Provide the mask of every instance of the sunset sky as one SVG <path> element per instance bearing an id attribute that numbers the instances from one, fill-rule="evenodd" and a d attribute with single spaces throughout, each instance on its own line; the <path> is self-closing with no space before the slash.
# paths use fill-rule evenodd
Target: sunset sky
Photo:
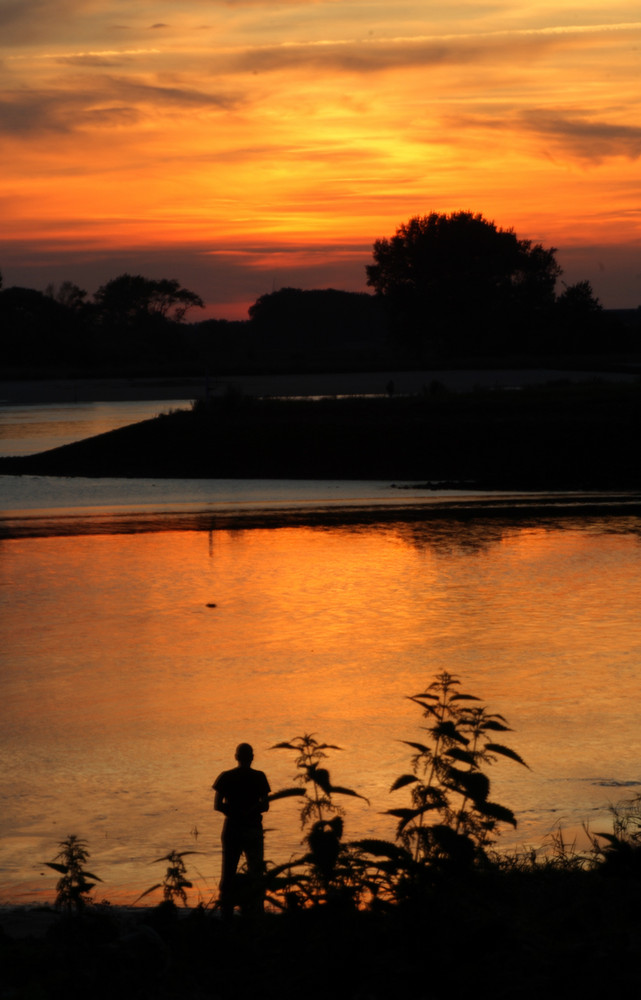
<path id="1" fill-rule="evenodd" d="M 455 0 L 451 3 L 405 0 L 0 0 L 1 269 L 5 283 L 40 288 L 70 279 L 90 292 L 124 271 L 156 278 L 173 276 L 204 298 L 210 316 L 243 318 L 257 296 L 284 286 L 363 290 L 373 242 L 416 214 L 472 210 L 528 239 L 556 247 L 568 284 L 587 277 L 606 308 L 641 305 L 641 19 L 638 0 Z"/>

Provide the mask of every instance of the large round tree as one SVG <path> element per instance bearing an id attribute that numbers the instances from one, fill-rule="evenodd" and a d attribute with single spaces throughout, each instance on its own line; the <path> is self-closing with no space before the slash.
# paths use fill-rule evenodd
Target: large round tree
<path id="1" fill-rule="evenodd" d="M 489 353 L 511 347 L 516 350 L 535 339 L 537 328 L 544 326 L 554 306 L 556 281 L 562 272 L 555 258 L 556 250 L 518 238 L 512 229 L 503 230 L 479 214 L 462 212 L 416 216 L 400 226 L 391 238 L 376 240 L 373 250 L 374 263 L 367 266 L 367 282 L 388 305 L 391 328 L 396 336 L 422 351 Z"/>

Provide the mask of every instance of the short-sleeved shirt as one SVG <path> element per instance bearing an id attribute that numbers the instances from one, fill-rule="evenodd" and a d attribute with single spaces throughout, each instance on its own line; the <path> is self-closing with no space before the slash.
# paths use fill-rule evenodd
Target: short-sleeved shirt
<path id="1" fill-rule="evenodd" d="M 245 826 L 262 826 L 261 802 L 269 795 L 270 788 L 266 775 L 261 771 L 246 767 L 237 767 L 230 770 L 222 772 L 213 784 L 213 789 L 225 799 L 226 809 L 226 817 L 232 825 Z"/>

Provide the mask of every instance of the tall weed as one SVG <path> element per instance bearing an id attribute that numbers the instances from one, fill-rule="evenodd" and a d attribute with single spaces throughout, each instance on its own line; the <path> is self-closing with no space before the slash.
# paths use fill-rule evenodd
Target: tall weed
<path id="1" fill-rule="evenodd" d="M 291 909 L 311 904 L 315 905 L 348 901 L 352 903 L 359 890 L 360 880 L 349 847 L 343 843 L 343 808 L 333 798 L 337 795 L 365 798 L 351 788 L 332 784 L 329 771 L 324 765 L 328 750 L 341 750 L 336 745 L 319 742 L 313 734 L 305 734 L 292 740 L 277 744 L 270 749 L 290 749 L 295 755 L 295 784 L 272 794 L 269 801 L 292 797 L 301 798 L 299 814 L 301 827 L 304 831 L 303 842 L 308 848 L 307 854 L 269 870 L 268 877 L 271 891 L 269 899 L 277 905 Z"/>
<path id="2" fill-rule="evenodd" d="M 84 909 L 90 901 L 91 892 L 97 882 L 102 881 L 99 877 L 84 868 L 85 863 L 90 856 L 87 846 L 87 842 L 74 835 L 68 835 L 65 840 L 59 843 L 60 850 L 53 861 L 43 863 L 62 875 L 56 886 L 55 906 L 69 912 L 73 911 L 78 912 Z"/>

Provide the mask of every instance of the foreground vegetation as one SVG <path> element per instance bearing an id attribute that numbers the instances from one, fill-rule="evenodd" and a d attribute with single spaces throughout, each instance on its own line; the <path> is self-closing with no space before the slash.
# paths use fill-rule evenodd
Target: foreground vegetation
<path id="1" fill-rule="evenodd" d="M 406 741 L 411 752 L 410 769 L 393 783 L 392 793 L 409 792 L 409 804 L 388 810 L 399 822 L 395 841 L 344 842 L 341 801 L 359 792 L 332 783 L 326 758 L 338 749 L 307 734 L 274 747 L 295 754 L 294 784 L 273 794 L 271 799 L 299 798 L 304 854 L 269 867 L 260 886 L 238 879 L 238 902 L 244 915 L 228 925 L 218 918 L 215 899 L 192 910 L 182 906 L 189 883 L 183 852 L 172 851 L 157 861 L 167 863 L 165 878 L 142 895 L 162 891 L 163 901 L 153 909 L 123 912 L 89 902 L 98 877 L 85 870 L 89 850 L 82 840 L 70 835 L 50 865 L 59 875 L 57 905 L 61 913 L 44 938 L 18 941 L 0 932 L 0 954 L 5 975 L 2 997 L 90 997 L 236 998 L 253 996 L 379 998 L 408 994 L 428 998 L 595 997 L 640 989 L 641 973 L 638 958 L 641 929 L 638 895 L 641 877 L 641 796 L 613 810 L 614 832 L 591 834 L 592 849 L 580 855 L 558 835 L 552 854 L 500 855 L 493 846 L 501 824 L 517 822 L 509 809 L 491 800 L 488 768 L 502 759 L 525 767 L 520 755 L 500 741 L 509 728 L 503 717 L 486 709 L 476 697 L 460 691 L 458 679 L 444 672 L 412 699 L 424 716 L 419 740 Z M 256 899 L 267 895 L 269 913 L 257 913 Z"/>
<path id="2" fill-rule="evenodd" d="M 641 922 L 638 906 L 639 880 L 557 868 L 538 871 L 495 872 L 433 886 L 417 902 L 387 914 L 319 909 L 263 917 L 258 924 L 240 920 L 229 929 L 204 908 L 186 911 L 165 903 L 150 911 L 123 915 L 99 906 L 81 917 L 60 917 L 45 939 L 17 941 L 0 936 L 4 997 L 110 1000 L 115 996 L 145 1000 L 236 1000 L 258 996 L 384 1000 L 398 996 L 412 996 L 426 1000 L 467 1000 L 471 995 L 483 1000 L 538 1000 L 542 997 L 599 1000 L 610 995 L 638 997 L 641 981 L 638 953 Z"/>
<path id="3" fill-rule="evenodd" d="M 418 396 L 381 398 L 273 399 L 247 398 L 234 394 L 197 402 L 191 411 L 177 412 L 35 456 L 0 459 L 1 474 L 207 478 L 331 478 L 454 483 L 484 489 L 637 489 L 641 484 L 641 469 L 633 445 L 641 436 L 641 384 L 557 384 L 512 391 L 477 390 L 465 393 L 449 392 L 435 382 Z"/>

